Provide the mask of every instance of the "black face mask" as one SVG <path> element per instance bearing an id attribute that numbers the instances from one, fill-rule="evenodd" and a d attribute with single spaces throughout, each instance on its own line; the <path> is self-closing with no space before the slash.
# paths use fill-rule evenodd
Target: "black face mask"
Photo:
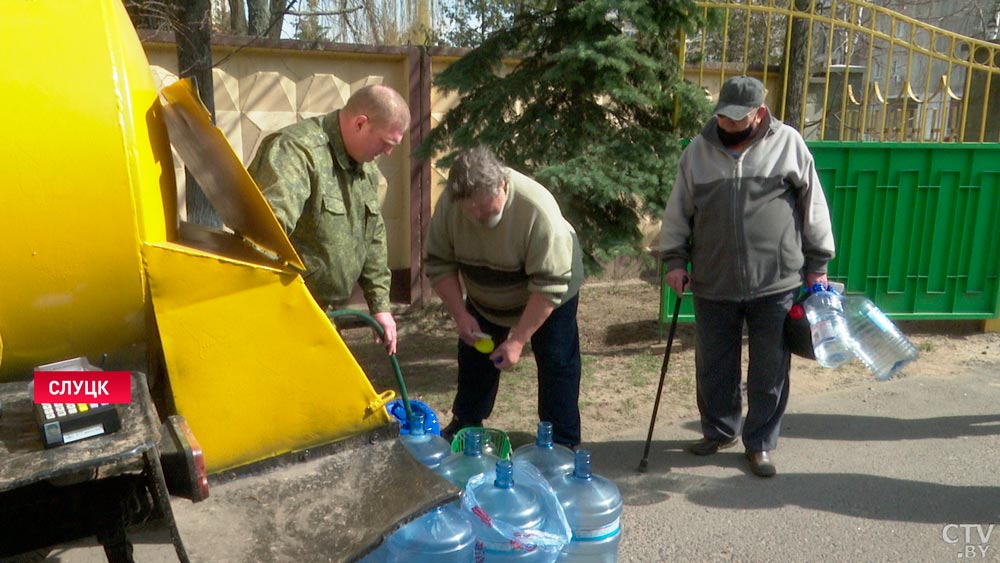
<path id="1" fill-rule="evenodd" d="M 728 132 L 717 125 L 717 132 L 720 140 L 724 146 L 729 147 L 734 146 L 744 141 L 750 137 L 754 130 L 754 126 L 752 124 L 743 130 L 735 132 Z"/>

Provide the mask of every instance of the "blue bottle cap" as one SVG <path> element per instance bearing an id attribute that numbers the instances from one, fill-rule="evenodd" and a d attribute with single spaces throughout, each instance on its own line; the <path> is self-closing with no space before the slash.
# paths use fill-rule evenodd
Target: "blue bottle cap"
<path id="1" fill-rule="evenodd" d="M 508 489 L 513 487 L 514 482 L 513 481 L 512 462 L 508 460 L 498 460 L 496 464 L 496 477 L 494 483 L 495 487 Z"/>

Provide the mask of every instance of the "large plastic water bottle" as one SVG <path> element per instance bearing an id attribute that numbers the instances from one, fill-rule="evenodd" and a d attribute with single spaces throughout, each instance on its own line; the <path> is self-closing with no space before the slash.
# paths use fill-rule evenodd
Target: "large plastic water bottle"
<path id="1" fill-rule="evenodd" d="M 847 296 L 844 300 L 848 323 L 854 345 L 853 350 L 855 354 L 873 373 L 878 380 L 888 380 L 906 364 L 918 357 L 918 350 L 888 317 L 869 299 L 863 296 Z"/>
<path id="2" fill-rule="evenodd" d="M 437 435 L 426 433 L 423 413 L 414 409 L 411 413 L 409 434 L 400 435 L 400 439 L 409 452 L 419 461 L 430 468 L 435 468 L 452 453 L 450 446 L 447 441 Z"/>
<path id="3" fill-rule="evenodd" d="M 553 443 L 552 436 L 553 431 L 551 422 L 543 421 L 538 423 L 536 439 L 534 443 L 520 446 L 512 453 L 512 460 L 524 460 L 535 466 L 544 477 L 550 481 L 554 478 L 573 471 L 574 463 L 574 454 L 572 450 L 564 446 Z"/>
<path id="4" fill-rule="evenodd" d="M 617 486 L 609 480 L 591 473 L 591 453 L 582 449 L 576 451 L 574 472 L 552 480 L 552 487 L 564 510 L 572 531 L 572 541 L 563 548 L 558 561 L 568 563 L 616 563 L 621 533 L 620 517 L 623 507 L 623 499 Z"/>
<path id="5" fill-rule="evenodd" d="M 453 504 L 440 507 L 402 527 L 387 540 L 388 550 L 387 563 L 474 563 L 475 536 L 470 523 Z"/>
<path id="6" fill-rule="evenodd" d="M 850 362 L 854 357 L 851 340 L 841 294 L 825 287 L 821 284 L 815 284 L 812 288 L 812 293 L 803 303 L 809 323 L 816 361 L 824 367 L 835 368 Z"/>
<path id="7" fill-rule="evenodd" d="M 510 460 L 496 460 L 496 478 L 492 483 L 485 481 L 474 489 L 474 495 L 481 509 L 491 520 L 503 522 L 518 530 L 541 530 L 545 523 L 545 514 L 542 503 L 535 490 L 517 484 L 513 478 L 513 466 Z M 486 537 L 477 537 L 476 551 L 477 563 L 551 563 L 554 559 L 554 554 L 538 549 L 524 549 L 504 538 L 491 535 Z"/>
<path id="8" fill-rule="evenodd" d="M 497 456 L 483 453 L 481 446 L 482 434 L 479 429 L 465 432 L 464 439 L 464 452 L 453 454 L 444 459 L 435 470 L 443 477 L 458 487 L 464 488 L 470 477 L 492 470 L 499 458 Z"/>
<path id="9" fill-rule="evenodd" d="M 388 555 L 388 540 L 385 540 L 378 548 L 357 562 L 359 563 L 387 563 Z"/>

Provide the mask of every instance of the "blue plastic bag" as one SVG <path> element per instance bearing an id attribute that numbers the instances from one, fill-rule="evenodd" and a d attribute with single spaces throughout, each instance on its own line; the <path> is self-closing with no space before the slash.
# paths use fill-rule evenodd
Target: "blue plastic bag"
<path id="1" fill-rule="evenodd" d="M 432 434 L 440 436 L 440 428 L 438 418 L 434 410 L 424 403 L 420 401 L 410 400 L 411 410 L 418 410 L 424 413 L 425 417 L 424 423 L 425 433 Z M 409 423 L 406 417 L 405 407 L 401 399 L 396 399 L 386 404 L 386 408 L 389 414 L 399 421 L 401 435 L 409 434 Z"/>

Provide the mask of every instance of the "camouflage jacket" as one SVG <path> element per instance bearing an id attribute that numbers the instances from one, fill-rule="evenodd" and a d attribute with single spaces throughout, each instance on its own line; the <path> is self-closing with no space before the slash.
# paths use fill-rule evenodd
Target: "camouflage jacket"
<path id="1" fill-rule="evenodd" d="M 339 128 L 339 110 L 326 115 L 306 119 L 267 136 L 263 141 L 248 169 L 307 267 L 305 283 L 321 307 L 340 307 L 348 300 L 356 282 L 361 286 L 370 311 L 375 313 L 389 310 L 389 289 L 391 274 L 387 264 L 386 232 L 377 197 L 377 190 L 381 175 L 374 163 L 359 164 L 348 157 Z"/>

